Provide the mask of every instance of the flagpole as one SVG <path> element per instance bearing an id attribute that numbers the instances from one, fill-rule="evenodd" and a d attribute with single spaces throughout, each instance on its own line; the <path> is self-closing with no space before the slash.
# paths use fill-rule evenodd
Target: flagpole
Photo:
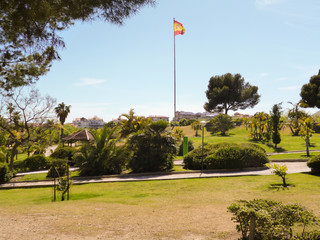
<path id="1" fill-rule="evenodd" d="M 174 121 L 176 121 L 176 63 L 175 48 L 175 28 L 173 32 L 174 34 Z M 173 18 L 173 26 L 174 24 L 175 18 Z"/>

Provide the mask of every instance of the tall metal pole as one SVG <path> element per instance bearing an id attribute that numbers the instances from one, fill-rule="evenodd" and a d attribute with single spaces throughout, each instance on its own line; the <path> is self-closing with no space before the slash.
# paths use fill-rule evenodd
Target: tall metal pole
<path id="1" fill-rule="evenodd" d="M 174 119 L 176 122 L 176 63 L 175 48 L 175 28 L 173 32 L 174 34 Z M 174 27 L 175 18 L 173 18 L 173 25 Z"/>

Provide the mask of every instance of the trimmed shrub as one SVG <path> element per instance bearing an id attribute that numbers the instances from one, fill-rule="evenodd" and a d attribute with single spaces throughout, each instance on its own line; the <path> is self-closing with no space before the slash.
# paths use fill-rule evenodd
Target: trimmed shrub
<path id="1" fill-rule="evenodd" d="M 31 171 L 34 171 L 46 169 L 50 166 L 50 162 L 48 161 L 44 155 L 34 155 L 27 158 L 21 163 L 23 168 L 28 169 Z"/>
<path id="2" fill-rule="evenodd" d="M 51 165 L 47 175 L 47 178 L 56 178 L 61 177 L 66 175 L 67 169 L 67 160 L 65 159 L 53 159 L 51 163 Z"/>
<path id="3" fill-rule="evenodd" d="M 311 173 L 318 175 L 320 175 L 320 155 L 312 157 L 307 163 L 307 165 L 310 169 L 311 167 Z"/>
<path id="4" fill-rule="evenodd" d="M 3 162 L 0 162 L 0 183 L 4 183 L 10 181 L 10 180 L 13 176 L 12 172 L 10 172 L 9 168 L 7 164 L 8 163 Z"/>
<path id="5" fill-rule="evenodd" d="M 203 169 L 231 169 L 253 167 L 260 167 L 264 166 L 264 164 L 269 162 L 264 150 L 260 147 L 253 144 L 245 144 L 223 143 L 217 144 L 204 146 L 203 157 Z M 189 169 L 201 169 L 202 163 L 202 148 L 201 146 L 189 153 L 184 157 L 184 168 Z"/>
<path id="6" fill-rule="evenodd" d="M 77 149 L 68 146 L 64 146 L 64 147 L 60 145 L 61 146 L 58 146 L 55 150 L 50 156 L 50 157 L 58 159 L 68 159 L 68 157 L 72 157 L 74 154 L 76 150 Z"/>

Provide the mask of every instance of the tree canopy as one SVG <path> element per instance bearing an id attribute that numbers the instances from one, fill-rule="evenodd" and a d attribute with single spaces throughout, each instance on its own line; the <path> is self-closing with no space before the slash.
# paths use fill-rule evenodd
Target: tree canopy
<path id="1" fill-rule="evenodd" d="M 258 104 L 260 97 L 257 86 L 252 86 L 248 83 L 245 83 L 244 78 L 239 74 L 232 75 L 231 73 L 227 73 L 227 74 L 219 76 L 214 76 L 210 78 L 208 86 L 206 93 L 208 100 L 204 105 L 204 109 L 209 112 L 221 112 L 224 110 L 225 115 L 230 110 L 235 111 L 239 109 L 245 109 L 249 107 L 251 108 Z"/>
<path id="2" fill-rule="evenodd" d="M 300 105 L 302 107 L 315 107 L 320 108 L 320 69 L 318 75 L 315 75 L 311 77 L 309 83 L 302 86 L 300 95 L 302 99 L 301 98 Z"/>
<path id="3" fill-rule="evenodd" d="M 68 28 L 73 25 L 76 21 L 90 21 L 99 19 L 116 24 L 123 24 L 124 20 L 137 12 L 141 7 L 154 4 L 156 0 L 54 0 L 4 0 L 0 2 L 0 88 L 7 90 L 34 82 L 42 75 L 46 73 L 49 69 L 53 60 L 59 59 L 58 50 L 65 46 L 63 40 L 57 33 Z"/>

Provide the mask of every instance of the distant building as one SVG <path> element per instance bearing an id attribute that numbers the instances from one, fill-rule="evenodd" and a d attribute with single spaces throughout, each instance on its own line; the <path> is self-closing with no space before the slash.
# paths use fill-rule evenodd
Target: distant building
<path id="1" fill-rule="evenodd" d="M 169 122 L 169 117 L 165 116 L 151 116 L 153 115 L 146 117 L 152 120 L 151 121 L 155 122 L 161 120 L 163 120 Z"/>
<path id="2" fill-rule="evenodd" d="M 81 118 L 75 118 L 77 119 L 73 120 L 73 124 L 79 128 L 100 128 L 104 126 L 105 122 L 104 123 L 103 119 L 99 118 L 96 116 L 92 117 L 94 118 L 87 119 L 83 117 Z"/>
<path id="3" fill-rule="evenodd" d="M 211 113 L 207 112 L 199 113 L 201 112 L 195 113 L 191 112 L 177 111 L 176 114 L 176 119 L 174 119 L 174 121 L 178 121 L 182 119 L 198 119 L 209 120 L 219 114 L 217 113 Z"/>

